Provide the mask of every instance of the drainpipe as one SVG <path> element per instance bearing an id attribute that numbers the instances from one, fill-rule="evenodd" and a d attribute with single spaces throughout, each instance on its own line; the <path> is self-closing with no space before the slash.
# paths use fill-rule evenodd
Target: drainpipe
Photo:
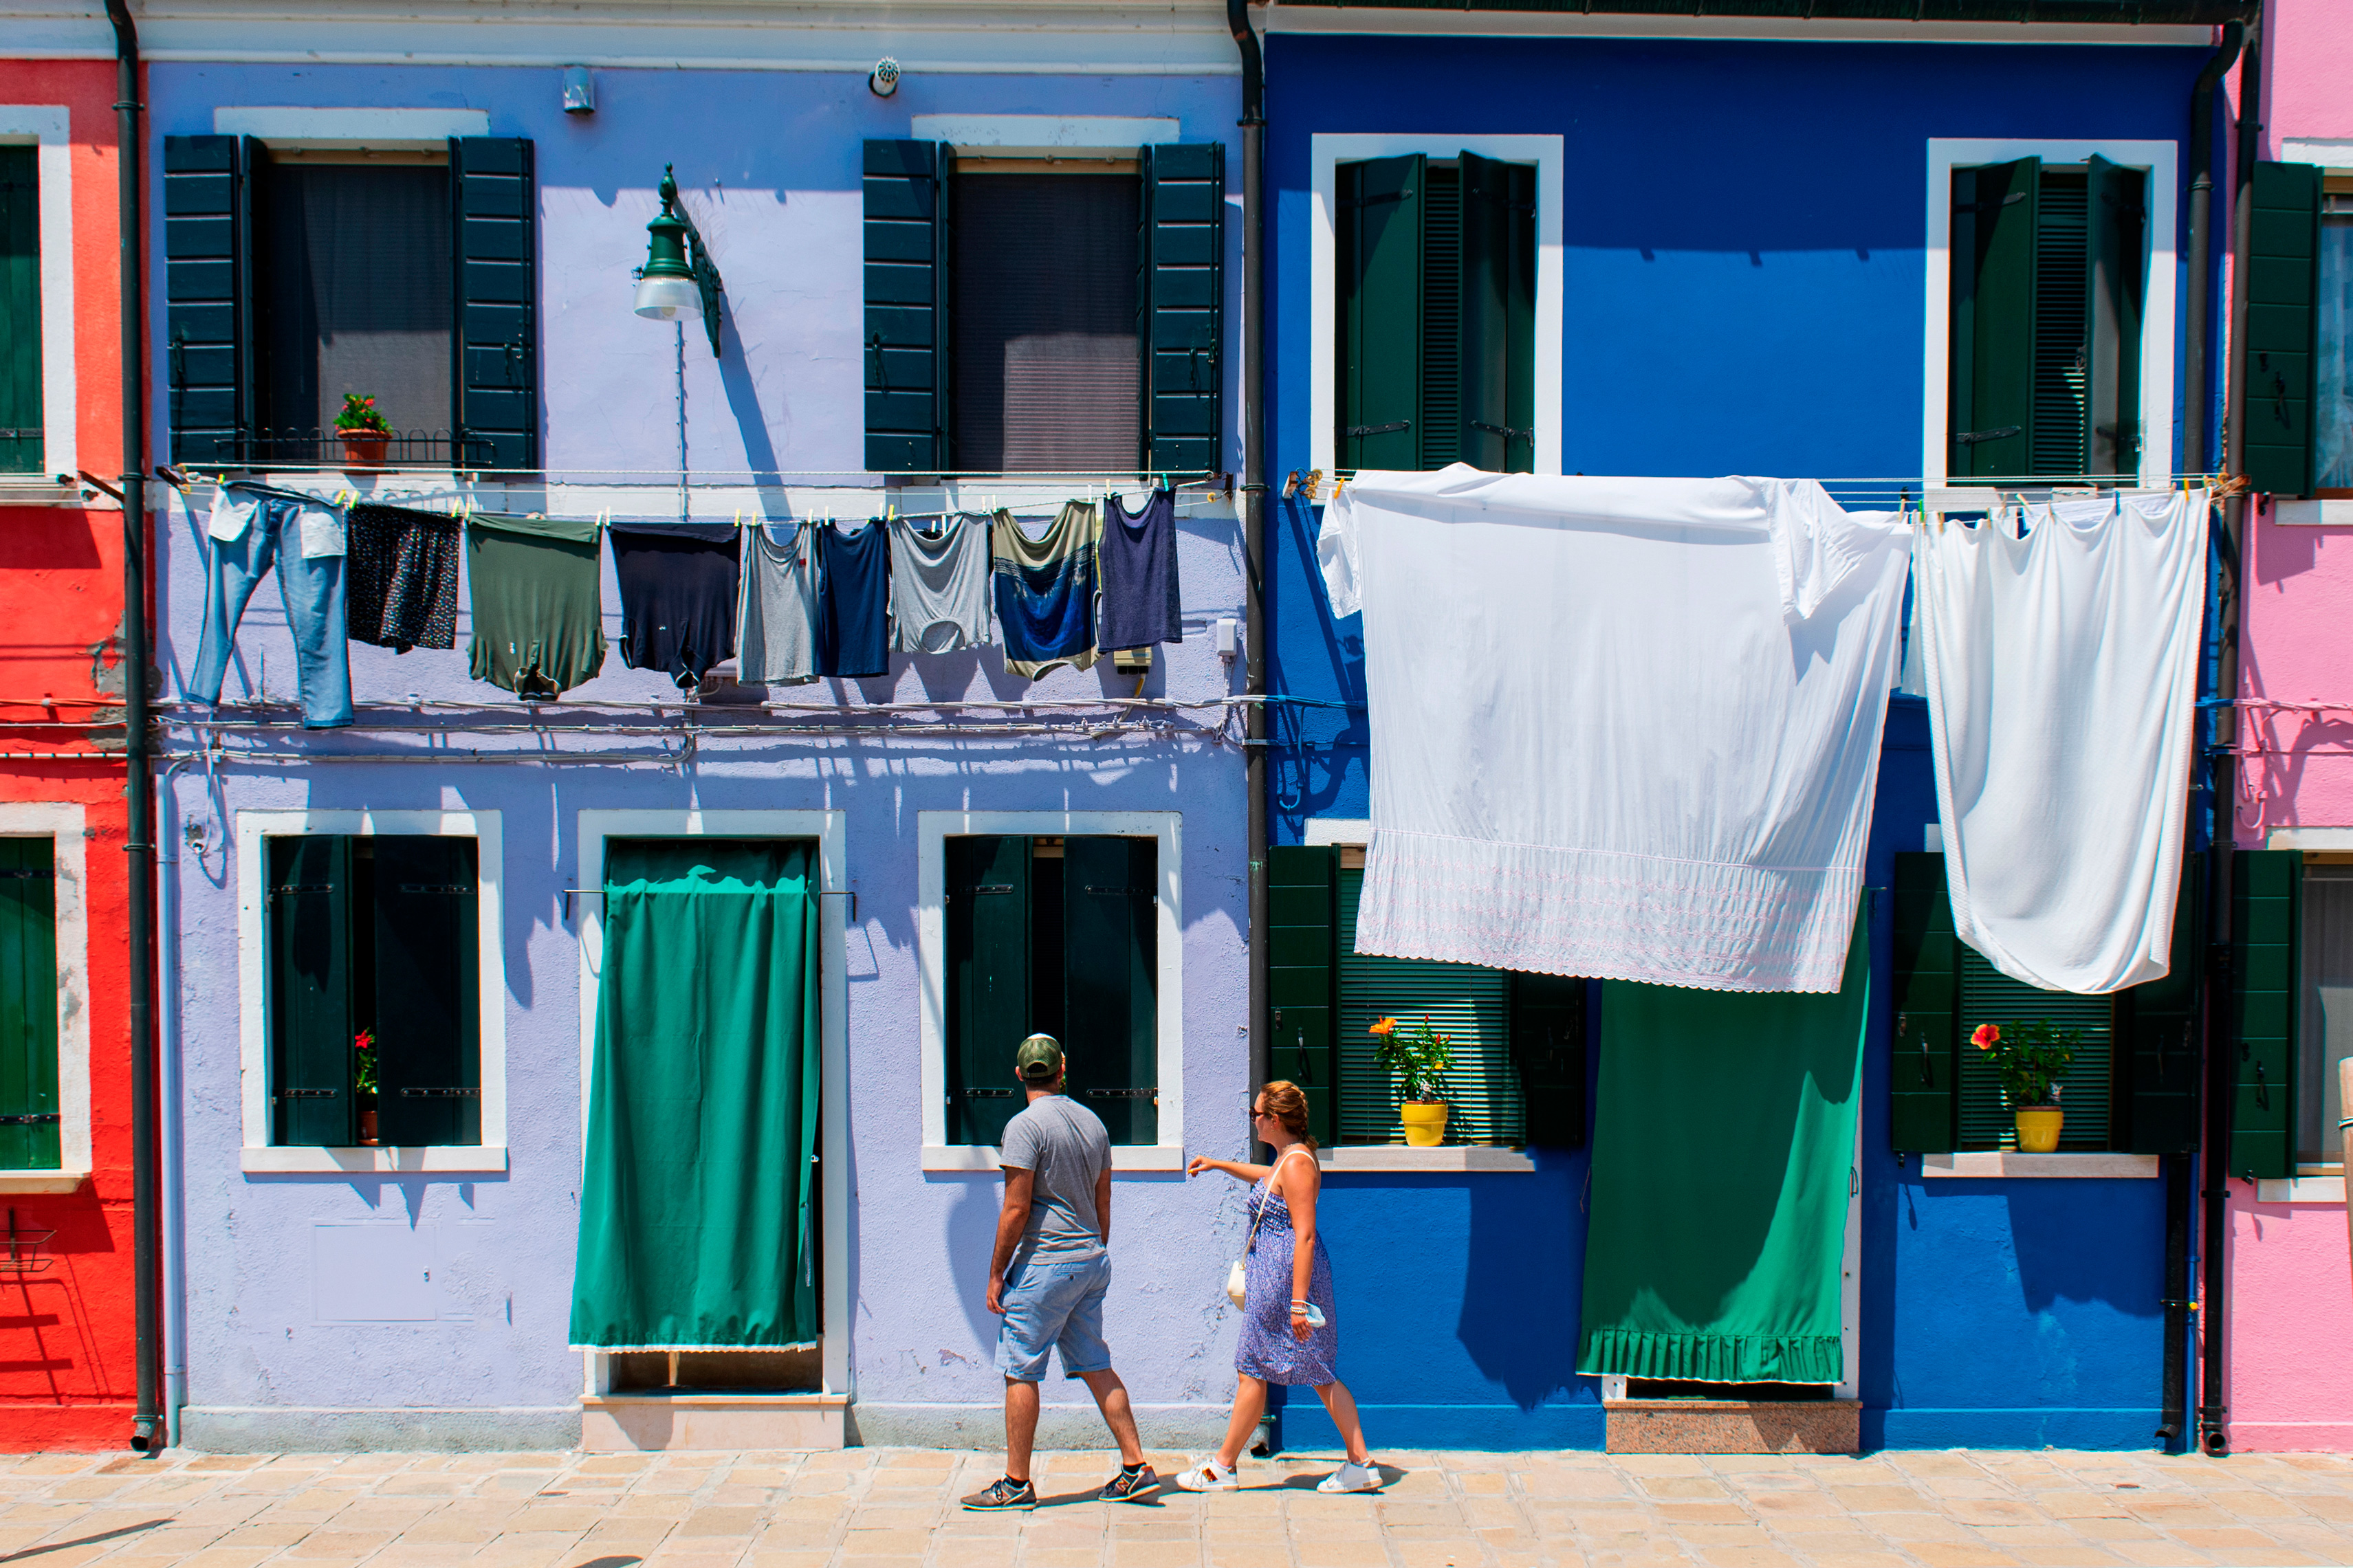
<path id="1" fill-rule="evenodd" d="M 2230 1452 L 2226 1404 L 2228 1184 L 2236 1041 L 2231 996 L 2231 900 L 2235 824 L 2237 720 L 2234 707 L 2217 706 L 2211 759 L 2211 821 L 2209 882 L 2211 921 L 2207 994 L 2206 1128 L 2203 1160 L 2203 1278 L 2201 1292 L 2202 1385 L 2198 1417 L 2200 1447 L 2218 1458 Z M 2232 345 L 2243 342 L 2251 233 L 2252 185 L 2261 132 L 2262 30 L 2259 19 L 2252 25 L 2241 60 L 2232 220 Z M 2244 495 L 2227 500 L 2222 511 L 2216 698 L 2234 699 L 2239 680 L 2240 583 L 2248 506 Z M 2229 376 L 2225 466 L 2232 472 L 2242 471 L 2245 421 L 2243 376 Z"/>
<path id="2" fill-rule="evenodd" d="M 1263 68 L 1261 43 L 1250 23 L 1246 0 L 1226 0 L 1229 25 L 1240 54 L 1242 74 L 1243 231 L 1242 301 L 1243 505 L 1245 534 L 1245 693 L 1262 700 L 1266 690 L 1264 578 L 1266 563 L 1263 339 L 1264 320 Z M 1246 704 L 1246 787 L 1248 792 L 1250 1095 L 1268 1078 L 1271 1033 L 1266 936 L 1269 922 L 1267 756 L 1268 719 L 1263 700 Z"/>
<path id="3" fill-rule="evenodd" d="M 117 44 L 117 88 L 122 434 L 125 718 L 127 742 L 126 832 L 134 1258 L 136 1396 L 132 1448 L 152 1457 L 164 1447 L 159 1382 L 159 1317 L 160 1297 L 152 976 L 153 926 L 153 805 L 149 762 L 147 584 L 146 580 L 144 290 L 141 221 L 142 148 L 136 32 L 124 0 L 106 0 Z"/>

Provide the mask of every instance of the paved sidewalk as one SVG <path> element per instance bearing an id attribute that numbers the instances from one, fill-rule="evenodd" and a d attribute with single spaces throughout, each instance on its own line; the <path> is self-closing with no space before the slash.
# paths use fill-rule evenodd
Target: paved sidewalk
<path id="1" fill-rule="evenodd" d="M 995 1477 L 999 1456 L 864 1448 L 831 1454 L 211 1456 L 0 1456 L 0 1562 L 58 1568 L 90 1562 L 207 1564 L 480 1564 L 487 1568 L 623 1568 L 637 1563 L 780 1568 L 1280 1568 L 1695 1564 L 1710 1568 L 2000 1568 L 2003 1565 L 2353 1563 L 2353 1460 L 2333 1456 L 2241 1457 L 2226 1460 L 2083 1453 L 1926 1452 L 1855 1458 L 1610 1457 L 1589 1454 L 1390 1454 L 1384 1495 L 1323 1497 L 1309 1489 L 1329 1463 L 1246 1463 L 1247 1491 L 1202 1498 L 1167 1490 L 1146 1505 L 1104 1505 L 1092 1493 L 1113 1468 L 1107 1454 L 1043 1455 L 1037 1474 L 1044 1506 L 1021 1517 L 967 1515 L 955 1500 Z"/>

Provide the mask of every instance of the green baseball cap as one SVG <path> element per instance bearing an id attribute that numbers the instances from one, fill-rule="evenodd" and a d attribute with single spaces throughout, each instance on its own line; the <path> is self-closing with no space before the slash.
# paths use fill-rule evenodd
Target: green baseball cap
<path id="1" fill-rule="evenodd" d="M 1032 1035 L 1022 1041 L 1017 1051 L 1017 1072 L 1024 1081 L 1047 1082 L 1060 1076 L 1063 1069 L 1063 1053 L 1057 1040 L 1053 1037 L 1040 1033 Z"/>

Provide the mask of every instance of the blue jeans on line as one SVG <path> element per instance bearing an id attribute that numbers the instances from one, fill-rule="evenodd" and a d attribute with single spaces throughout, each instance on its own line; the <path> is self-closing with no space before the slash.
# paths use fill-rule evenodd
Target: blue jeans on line
<path id="1" fill-rule="evenodd" d="M 206 705 L 217 705 L 240 617 L 262 577 L 275 565 L 280 596 L 295 648 L 298 688 L 306 728 L 349 726 L 354 719 L 349 678 L 343 556 L 304 557 L 301 550 L 301 512 L 317 505 L 274 494 L 262 498 L 243 534 L 236 540 L 208 539 L 208 586 L 197 664 L 189 684 L 189 695 Z"/>

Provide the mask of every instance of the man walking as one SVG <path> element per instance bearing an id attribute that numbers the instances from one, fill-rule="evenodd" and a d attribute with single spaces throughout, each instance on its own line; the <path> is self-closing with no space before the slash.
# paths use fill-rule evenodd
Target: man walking
<path id="1" fill-rule="evenodd" d="M 1145 1462 L 1129 1398 L 1102 1336 L 1103 1303 L 1111 1274 L 1107 1251 L 1112 1153 L 1101 1119 L 1063 1094 L 1065 1066 L 1060 1045 L 1050 1037 L 1039 1033 L 1020 1043 L 1015 1066 L 1029 1103 L 1007 1126 L 1000 1159 L 1006 1187 L 987 1287 L 987 1306 L 1002 1316 L 996 1363 L 1006 1380 L 1007 1470 L 1002 1479 L 963 1501 L 968 1510 L 1029 1510 L 1037 1500 L 1029 1472 L 1049 1349 L 1058 1350 L 1065 1376 L 1085 1382 L 1121 1450 L 1122 1468 L 1099 1493 L 1107 1500 L 1140 1500 L 1156 1489 L 1157 1477 Z"/>

